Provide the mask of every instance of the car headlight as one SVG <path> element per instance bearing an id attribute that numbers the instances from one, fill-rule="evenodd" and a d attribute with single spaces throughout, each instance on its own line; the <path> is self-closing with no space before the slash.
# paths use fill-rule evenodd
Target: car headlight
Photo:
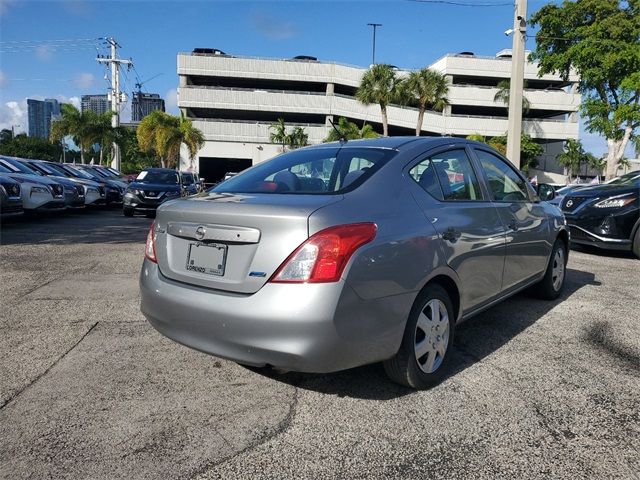
<path id="1" fill-rule="evenodd" d="M 35 187 L 31 187 L 30 193 L 32 194 L 37 193 L 49 193 L 49 191 L 46 187 L 42 187 L 34 186 Z"/>
<path id="2" fill-rule="evenodd" d="M 595 204 L 594 207 L 599 208 L 619 208 L 634 202 L 638 199 L 633 196 L 629 196 L 633 194 L 626 194 L 607 198 Z"/>

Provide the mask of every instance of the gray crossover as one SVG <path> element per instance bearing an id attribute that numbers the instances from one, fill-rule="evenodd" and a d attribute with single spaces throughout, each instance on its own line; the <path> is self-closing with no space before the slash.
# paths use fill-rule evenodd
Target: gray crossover
<path id="1" fill-rule="evenodd" d="M 157 330 L 181 344 L 244 364 L 307 372 L 332 372 L 382 360 L 392 380 L 420 389 L 436 383 L 446 371 L 457 324 L 528 286 L 544 299 L 557 298 L 563 286 L 569 239 L 564 217 L 557 207 L 540 200 L 528 182 L 509 162 L 484 144 L 452 138 L 396 137 L 326 144 L 292 151 L 250 168 L 198 196 L 170 201 L 161 205 L 148 236 L 144 263 L 140 275 L 142 312 Z"/>

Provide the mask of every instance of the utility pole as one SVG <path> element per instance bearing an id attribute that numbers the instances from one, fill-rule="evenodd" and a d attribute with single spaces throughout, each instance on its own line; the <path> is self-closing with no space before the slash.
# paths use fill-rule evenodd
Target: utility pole
<path id="1" fill-rule="evenodd" d="M 375 57 L 376 37 L 376 30 L 377 28 L 382 26 L 382 24 L 376 23 L 368 23 L 367 25 L 372 27 L 373 29 L 373 38 L 372 59 L 372 65 L 375 65 Z"/>
<path id="2" fill-rule="evenodd" d="M 520 168 L 520 156 L 522 125 L 522 111 L 523 89 L 525 57 L 526 24 L 527 4 L 527 0 L 516 0 L 513 31 L 512 58 L 512 64 L 510 84 L 507 139 L 507 157 L 516 167 Z"/>
<path id="3" fill-rule="evenodd" d="M 129 69 L 134 63 L 130 60 L 126 60 L 117 58 L 117 48 L 120 46 L 112 36 L 105 39 L 110 46 L 110 57 L 105 57 L 99 54 L 96 60 L 100 63 L 110 64 L 111 68 L 111 108 L 113 112 L 112 121 L 112 127 L 118 127 L 120 124 L 120 102 L 126 102 L 126 95 L 120 91 L 120 82 L 119 75 L 120 65 L 127 65 Z M 119 146 L 114 142 L 112 146 L 113 156 L 111 166 L 119 171 L 121 166 L 120 151 Z"/>

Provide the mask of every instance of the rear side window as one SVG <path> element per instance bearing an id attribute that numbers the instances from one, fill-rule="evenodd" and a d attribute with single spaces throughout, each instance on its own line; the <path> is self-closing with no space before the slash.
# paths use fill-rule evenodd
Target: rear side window
<path id="1" fill-rule="evenodd" d="M 456 149 L 438 153 L 422 161 L 410 170 L 410 175 L 427 192 L 439 200 L 452 201 L 482 200 L 482 196 L 478 181 L 469 159 L 464 149 Z"/>
<path id="2" fill-rule="evenodd" d="M 339 148 L 322 148 L 296 151 L 287 153 L 253 167 L 234 176 L 215 187 L 211 192 L 242 193 L 320 194 L 334 194 L 354 189 L 368 179 L 398 152 L 394 150 L 374 148 L 343 147 Z"/>

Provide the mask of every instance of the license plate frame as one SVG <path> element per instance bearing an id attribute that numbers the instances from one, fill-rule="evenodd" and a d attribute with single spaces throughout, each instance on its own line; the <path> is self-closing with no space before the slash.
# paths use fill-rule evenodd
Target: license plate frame
<path id="1" fill-rule="evenodd" d="M 216 243 L 190 242 L 187 253 L 186 264 L 185 266 L 187 271 L 200 273 L 206 275 L 222 277 L 225 272 L 228 249 L 228 245 Z M 207 256 L 214 254 L 209 263 Z"/>

